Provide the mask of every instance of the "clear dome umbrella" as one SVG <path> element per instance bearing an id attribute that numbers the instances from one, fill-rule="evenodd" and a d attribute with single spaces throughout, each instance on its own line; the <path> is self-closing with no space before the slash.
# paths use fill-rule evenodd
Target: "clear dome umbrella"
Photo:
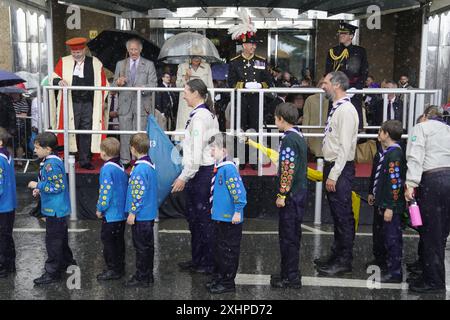
<path id="1" fill-rule="evenodd" d="M 161 49 L 158 59 L 163 62 L 171 64 L 180 64 L 193 57 L 198 56 L 202 58 L 209 63 L 215 63 L 222 62 L 217 49 L 213 43 L 207 38 L 201 34 L 190 32 L 184 32 L 173 36 L 166 41 Z"/>

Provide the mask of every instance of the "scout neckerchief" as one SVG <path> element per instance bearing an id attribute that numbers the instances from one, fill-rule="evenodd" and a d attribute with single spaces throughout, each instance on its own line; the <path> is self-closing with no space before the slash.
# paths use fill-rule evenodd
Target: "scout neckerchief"
<path id="1" fill-rule="evenodd" d="M 120 160 L 120 157 L 116 157 L 111 159 L 105 162 L 105 166 L 107 165 L 111 165 L 115 166 L 123 171 L 124 171 L 124 169 L 123 165 Z"/>
<path id="2" fill-rule="evenodd" d="M 210 108 L 204 103 L 199 105 L 194 109 L 194 110 L 190 112 L 188 121 L 186 123 L 185 130 L 186 130 L 191 122 L 192 119 L 195 114 L 196 114 L 198 110 L 203 109 L 208 109 L 206 110 L 210 111 Z"/>
<path id="3" fill-rule="evenodd" d="M 49 159 L 58 159 L 59 161 L 63 161 L 59 157 L 53 154 L 50 154 L 42 160 L 40 164 L 40 168 L 38 176 L 38 180 L 41 181 L 42 181 L 43 177 L 42 172 L 45 162 Z M 47 164 L 46 168 L 45 168 L 47 172 L 52 170 L 50 164 Z"/>
<path id="4" fill-rule="evenodd" d="M 291 132 L 298 134 L 299 136 L 303 138 L 303 134 L 302 133 L 298 128 L 294 127 L 292 127 L 292 128 L 284 132 L 282 138 L 281 136 L 281 140 L 282 140 Z M 280 143 L 278 149 L 279 154 L 281 150 L 281 143 Z"/>
<path id="5" fill-rule="evenodd" d="M 139 164 L 141 163 L 146 164 L 153 168 L 154 170 L 155 168 L 155 166 L 151 160 L 151 158 L 147 155 L 140 158 L 140 159 L 136 161 L 134 166 L 133 169 Z"/>
<path id="6" fill-rule="evenodd" d="M 8 160 L 10 158 L 10 154 L 8 150 L 6 149 L 8 148 L 2 147 L 0 149 L 0 154 L 4 154 Z"/>
<path id="7" fill-rule="evenodd" d="M 324 133 L 326 136 L 328 132 L 331 132 L 331 120 L 332 116 L 337 109 L 339 107 L 343 104 L 349 102 L 350 102 L 350 98 L 347 96 L 343 98 L 334 103 L 333 107 L 330 112 L 330 113 L 326 122 L 326 126 L 324 132 Z"/>
<path id="8" fill-rule="evenodd" d="M 428 120 L 433 120 L 443 123 L 447 125 L 450 125 L 441 117 L 436 116 L 432 117 L 429 117 Z"/>
<path id="9" fill-rule="evenodd" d="M 210 196 L 209 200 L 212 207 L 213 199 L 214 187 L 217 171 L 218 173 L 218 168 L 226 164 L 233 164 L 234 166 L 234 162 L 230 161 L 227 161 L 227 157 L 225 156 L 220 162 L 216 162 L 214 166 L 213 175 L 211 181 Z"/>
<path id="10" fill-rule="evenodd" d="M 399 148 L 401 149 L 400 145 L 396 144 L 394 144 L 382 152 L 379 153 L 380 157 L 376 171 L 374 179 L 373 191 L 373 195 L 376 196 L 377 189 L 377 185 L 379 180 L 380 175 L 383 165 L 384 159 L 387 153 L 388 153 L 397 148 Z"/>

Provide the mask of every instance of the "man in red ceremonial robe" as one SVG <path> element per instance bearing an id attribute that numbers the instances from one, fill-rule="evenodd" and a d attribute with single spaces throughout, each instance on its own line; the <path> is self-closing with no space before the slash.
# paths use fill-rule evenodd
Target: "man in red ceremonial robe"
<path id="1" fill-rule="evenodd" d="M 108 85 L 102 63 L 95 57 L 86 56 L 86 45 L 87 39 L 83 38 L 72 38 L 65 43 L 70 47 L 71 55 L 60 58 L 56 66 L 52 76 L 51 83 L 56 86 L 100 86 L 105 87 Z M 104 130 L 107 123 L 104 110 L 105 106 L 106 91 L 70 90 L 68 94 L 69 129 L 84 130 Z M 94 168 L 90 161 L 90 152 L 95 153 L 100 153 L 100 143 L 104 136 L 100 134 L 80 134 L 76 138 L 73 133 L 69 137 L 69 152 L 79 152 L 79 163 L 81 167 L 92 171 Z M 63 102 L 62 90 L 60 90 L 57 98 L 57 102 L 54 101 L 54 95 L 50 95 L 51 113 L 51 127 L 59 129 L 64 129 Z M 58 134 L 58 139 L 59 145 L 64 145 L 64 134 Z"/>

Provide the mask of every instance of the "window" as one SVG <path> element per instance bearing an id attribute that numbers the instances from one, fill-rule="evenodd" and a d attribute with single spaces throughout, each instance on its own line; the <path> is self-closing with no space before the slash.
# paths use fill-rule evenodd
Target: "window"
<path id="1" fill-rule="evenodd" d="M 46 31 L 46 18 L 44 12 L 37 10 L 11 6 L 11 17 L 12 45 L 14 54 L 13 65 L 14 72 L 24 72 L 32 74 L 41 79 L 47 74 L 47 54 Z"/>

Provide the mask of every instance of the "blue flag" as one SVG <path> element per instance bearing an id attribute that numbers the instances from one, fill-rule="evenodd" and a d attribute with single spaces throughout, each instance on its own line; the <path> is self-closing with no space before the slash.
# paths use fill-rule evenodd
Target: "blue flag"
<path id="1" fill-rule="evenodd" d="M 150 140 L 150 146 L 149 155 L 156 168 L 156 172 L 158 184 L 158 193 L 157 195 L 158 207 L 162 204 L 171 191 L 173 182 L 180 174 L 182 170 L 181 157 L 178 151 L 169 138 L 159 126 L 154 116 L 150 115 L 148 119 L 147 130 Z"/>

